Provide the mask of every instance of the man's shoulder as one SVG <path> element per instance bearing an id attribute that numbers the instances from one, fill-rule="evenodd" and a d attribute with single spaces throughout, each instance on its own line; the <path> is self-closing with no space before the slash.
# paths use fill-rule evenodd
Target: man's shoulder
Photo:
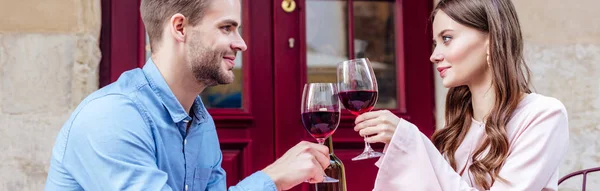
<path id="1" fill-rule="evenodd" d="M 116 141 L 143 138 L 146 140 L 151 140 L 151 130 L 148 116 L 144 115 L 143 110 L 137 102 L 126 95 L 118 94 L 108 94 L 106 95 L 89 100 L 81 105 L 79 109 L 72 113 L 71 117 L 64 125 L 62 130 L 65 135 L 65 139 L 74 144 L 80 142 L 104 142 L 108 140 Z"/>
<path id="2" fill-rule="evenodd" d="M 53 151 L 53 155 L 58 161 L 62 161 L 63 157 L 69 148 L 74 148 L 82 144 L 93 144 L 110 140 L 114 141 L 141 138 L 145 140 L 151 140 L 152 135 L 148 121 L 148 117 L 144 116 L 139 104 L 128 96 L 123 94 L 112 93 L 99 96 L 89 97 L 79 105 L 62 127 L 57 137 Z M 107 145 L 105 144 L 99 144 L 96 146 Z"/>
<path id="3" fill-rule="evenodd" d="M 123 73 L 118 80 L 96 91 L 89 95 L 80 103 L 72 114 L 72 117 L 77 117 L 86 113 L 92 113 L 96 116 L 101 117 L 112 117 L 117 118 L 125 115 L 138 113 L 141 108 L 140 95 L 144 95 L 144 91 L 148 91 L 144 87 L 149 85 L 141 69 L 137 68 Z"/>
<path id="4" fill-rule="evenodd" d="M 131 95 L 132 93 L 139 92 L 141 88 L 148 85 L 148 82 L 143 72 L 140 68 L 136 68 L 125 72 L 121 74 L 121 75 L 116 81 L 109 84 L 96 91 L 88 96 L 87 98 L 91 99 L 95 99 L 102 96 L 110 94 Z"/>
<path id="5" fill-rule="evenodd" d="M 142 103 L 142 97 L 147 94 L 152 93 L 147 90 L 148 83 L 141 69 L 137 68 L 126 72 L 121 75 L 118 80 L 92 93 L 83 100 L 72 113 L 69 119 L 63 127 L 68 129 L 73 128 L 84 128 L 90 130 L 94 128 L 101 128 L 105 129 L 116 128 L 132 128 L 125 126 L 130 125 L 147 127 L 149 118 L 148 113 Z"/>

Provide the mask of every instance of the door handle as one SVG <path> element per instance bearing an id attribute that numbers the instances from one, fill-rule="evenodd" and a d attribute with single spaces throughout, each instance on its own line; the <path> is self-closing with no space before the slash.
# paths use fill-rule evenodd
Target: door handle
<path id="1" fill-rule="evenodd" d="M 289 47 L 290 48 L 294 48 L 295 43 L 295 39 L 294 38 L 290 38 L 288 39 Z"/>
<path id="2" fill-rule="evenodd" d="M 294 11 L 296 7 L 296 4 L 294 0 L 283 0 L 281 5 L 283 10 L 284 10 L 284 11 L 289 13 Z"/>

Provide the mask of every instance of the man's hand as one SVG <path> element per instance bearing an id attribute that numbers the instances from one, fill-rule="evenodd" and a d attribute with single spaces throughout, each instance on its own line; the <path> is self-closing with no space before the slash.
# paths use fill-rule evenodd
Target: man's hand
<path id="1" fill-rule="evenodd" d="M 313 143 L 303 141 L 290 149 L 281 157 L 272 164 L 262 170 L 265 173 L 270 176 L 277 186 L 278 190 L 287 190 L 307 180 L 308 180 L 312 183 L 322 182 L 324 178 L 324 169 L 328 167 L 329 163 L 329 152 L 327 147 Z"/>

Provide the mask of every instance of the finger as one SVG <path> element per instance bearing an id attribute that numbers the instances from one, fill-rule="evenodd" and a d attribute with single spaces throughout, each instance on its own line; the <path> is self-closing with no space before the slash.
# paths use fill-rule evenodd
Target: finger
<path id="1" fill-rule="evenodd" d="M 327 168 L 330 164 L 330 162 L 329 153 L 325 154 L 322 153 L 313 149 L 310 150 L 310 154 L 314 156 L 314 158 L 322 168 L 323 169 Z"/>
<path id="2" fill-rule="evenodd" d="M 378 143 L 376 142 L 382 143 L 386 143 L 386 144 L 390 141 L 386 141 L 386 136 L 388 136 L 386 132 L 382 132 L 374 136 L 368 137 L 365 138 L 365 142 L 372 143 Z"/>
<path id="3" fill-rule="evenodd" d="M 381 133 L 382 132 L 385 130 L 386 125 L 376 125 L 378 126 L 373 126 L 365 128 L 359 131 L 359 134 L 364 137 L 364 136 L 368 136 Z"/>
<path id="4" fill-rule="evenodd" d="M 312 175 L 312 177 L 308 179 L 310 183 L 319 183 L 324 181 L 324 176 L 325 174 L 323 170 L 318 168 L 313 168 Z M 319 165 L 318 161 L 314 160 L 310 160 L 314 163 L 315 167 Z"/>
<path id="5" fill-rule="evenodd" d="M 310 145 L 315 143 L 313 143 L 306 141 L 302 141 L 300 142 L 288 150 L 284 155 L 284 156 L 288 154 L 292 156 L 292 157 L 296 157 L 305 150 L 310 148 Z M 283 159 L 283 156 L 282 157 Z"/>
<path id="6" fill-rule="evenodd" d="M 361 131 L 363 129 L 368 128 L 374 126 L 376 126 L 382 123 L 382 119 L 381 121 L 379 117 L 375 118 L 373 118 L 366 120 L 365 120 L 355 125 L 354 130 L 357 131 Z"/>
<path id="7" fill-rule="evenodd" d="M 324 155 L 327 155 L 328 157 L 329 152 L 329 148 L 326 146 L 314 143 L 308 143 L 307 146 L 309 146 L 305 149 L 313 149 L 320 153 Z"/>
<path id="8" fill-rule="evenodd" d="M 364 113 L 358 116 L 355 120 L 355 124 L 358 124 L 366 120 L 367 120 L 371 119 L 376 118 L 381 115 L 382 115 L 385 110 L 378 110 L 380 111 L 375 111 Z"/>

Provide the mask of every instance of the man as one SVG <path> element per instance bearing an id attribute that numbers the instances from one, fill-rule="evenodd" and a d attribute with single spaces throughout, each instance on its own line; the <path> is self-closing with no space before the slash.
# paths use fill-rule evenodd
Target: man
<path id="1" fill-rule="evenodd" d="M 123 73 L 117 81 L 91 94 L 80 104 L 60 131 L 53 149 L 50 169 L 45 190 L 226 190 L 225 173 L 221 166 L 222 158 L 214 123 L 198 96 L 206 87 L 231 83 L 235 77 L 232 71 L 237 51 L 245 51 L 247 46 L 237 31 L 241 18 L 241 6 L 239 0 L 142 0 L 141 9 L 142 17 L 150 38 L 152 53 L 151 58 L 142 69 L 136 69 Z M 304 181 L 319 182 L 323 180 L 324 170 L 329 164 L 327 147 L 312 143 L 301 142 L 268 167 L 253 174 L 229 189 L 230 191 L 253 190 L 286 190 Z"/>

